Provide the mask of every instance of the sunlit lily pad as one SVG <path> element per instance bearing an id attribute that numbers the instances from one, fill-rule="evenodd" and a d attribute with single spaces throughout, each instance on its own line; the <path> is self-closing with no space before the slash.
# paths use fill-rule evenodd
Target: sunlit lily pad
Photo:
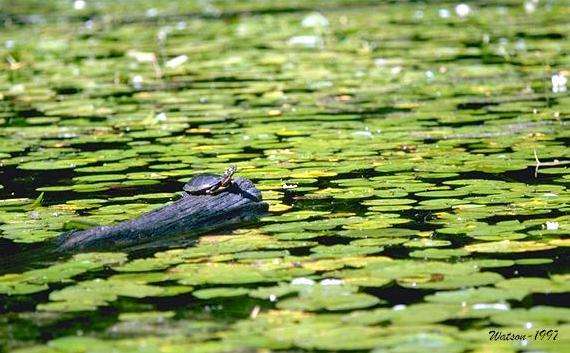
<path id="1" fill-rule="evenodd" d="M 194 296 L 200 299 L 222 298 L 227 297 L 233 297 L 245 295 L 250 291 L 245 288 L 237 288 L 227 287 L 225 288 L 210 288 L 197 290 L 193 292 Z"/>
<path id="2" fill-rule="evenodd" d="M 269 298 L 275 298 L 287 293 L 297 292 L 299 296 L 281 300 L 277 303 L 277 307 L 282 309 L 315 311 L 320 310 L 344 310 L 367 307 L 378 304 L 380 300 L 373 296 L 362 293 L 356 293 L 358 287 L 342 285 L 342 281 L 336 281 L 332 280 L 330 285 L 325 280 L 320 283 L 313 283 L 309 280 L 306 280 L 302 283 L 293 281 L 291 285 L 279 287 L 273 291 L 270 289 L 265 289 L 261 292 L 259 292 L 255 295 L 268 295 L 263 293 L 270 293 Z"/>
<path id="3" fill-rule="evenodd" d="M 457 304 L 466 303 L 470 304 L 481 303 L 490 303 L 494 302 L 514 299 L 520 301 L 526 296 L 527 292 L 525 289 L 519 290 L 515 288 L 508 290 L 499 288 L 485 287 L 480 287 L 478 288 L 471 288 L 453 291 L 446 291 L 436 292 L 435 294 L 427 296 L 425 299 L 430 302 L 447 303 L 459 303 Z"/>
<path id="4" fill-rule="evenodd" d="M 567 281 L 558 282 L 546 278 L 530 277 L 524 277 L 520 278 L 515 278 L 507 279 L 496 284 L 497 287 L 509 290 L 524 290 L 530 293 L 560 293 L 568 291 L 570 288 L 570 283 Z"/>
<path id="5" fill-rule="evenodd" d="M 470 252 L 493 253 L 511 253 L 533 251 L 540 251 L 555 248 L 555 245 L 551 245 L 535 241 L 519 241 L 503 240 L 505 241 L 493 242 L 481 243 L 470 245 L 465 246 L 464 249 Z"/>

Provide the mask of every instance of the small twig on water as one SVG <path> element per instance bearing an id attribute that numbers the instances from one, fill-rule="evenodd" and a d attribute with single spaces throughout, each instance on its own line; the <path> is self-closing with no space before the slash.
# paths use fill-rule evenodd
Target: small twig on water
<path id="1" fill-rule="evenodd" d="M 538 172 L 540 164 L 540 160 L 538 158 L 536 149 L 533 149 L 535 159 L 536 163 L 535 169 L 535 173 L 534 175 L 536 179 L 538 175 Z"/>
<path id="2" fill-rule="evenodd" d="M 560 160 L 562 161 L 555 159 L 554 161 L 550 162 L 540 162 L 539 158 L 538 158 L 536 149 L 533 149 L 535 160 L 536 162 L 535 167 L 535 171 L 534 175 L 536 179 L 537 178 L 540 165 L 541 166 L 557 166 L 570 164 L 570 160 Z"/>
<path id="3" fill-rule="evenodd" d="M 152 64 L 155 76 L 158 79 L 162 79 L 163 73 L 162 75 L 162 70 L 157 58 L 155 54 Z"/>

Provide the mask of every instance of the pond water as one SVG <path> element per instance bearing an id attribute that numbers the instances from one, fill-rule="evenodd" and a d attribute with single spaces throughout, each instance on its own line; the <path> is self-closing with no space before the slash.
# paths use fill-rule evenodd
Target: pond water
<path id="1" fill-rule="evenodd" d="M 1 1 L 0 6 L 0 257 L 0 351 L 47 353 L 72 352 L 141 352 L 332 351 L 417 352 L 424 347 L 433 352 L 566 352 L 570 350 L 568 253 L 570 220 L 568 125 L 570 106 L 567 79 L 570 75 L 570 3 L 562 1 L 403 2 L 380 4 L 370 1 L 147 1 L 135 2 L 87 1 Z M 84 253 L 54 258 L 42 258 L 38 245 L 69 229 L 90 224 L 110 224 L 129 219 L 174 200 L 190 176 L 204 172 L 220 173 L 230 164 L 237 164 L 239 176 L 253 179 L 270 205 L 270 214 L 257 221 L 197 237 L 192 245 L 135 252 Z M 508 334 L 519 335 L 513 340 L 496 338 Z"/>

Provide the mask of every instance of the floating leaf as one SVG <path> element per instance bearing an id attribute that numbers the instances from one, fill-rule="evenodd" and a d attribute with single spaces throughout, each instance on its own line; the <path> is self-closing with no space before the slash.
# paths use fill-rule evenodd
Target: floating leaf
<path id="1" fill-rule="evenodd" d="M 245 295 L 250 291 L 245 288 L 238 288 L 226 287 L 224 288 L 210 288 L 197 290 L 192 293 L 197 298 L 205 300 L 205 299 L 218 298 L 233 297 Z"/>
<path id="2" fill-rule="evenodd" d="M 496 242 L 491 242 L 468 245 L 464 247 L 465 250 L 470 252 L 493 253 L 512 253 L 532 251 L 539 251 L 551 249 L 555 247 L 554 245 L 550 245 L 543 243 L 535 241 L 517 241 L 506 240 L 502 241 Z"/>

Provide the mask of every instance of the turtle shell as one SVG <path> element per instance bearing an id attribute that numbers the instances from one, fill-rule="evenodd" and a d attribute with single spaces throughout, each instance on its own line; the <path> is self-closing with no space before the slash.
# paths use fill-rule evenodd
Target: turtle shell
<path id="1" fill-rule="evenodd" d="M 200 194 L 211 188 L 220 182 L 222 178 L 218 175 L 210 174 L 200 174 L 191 179 L 189 182 L 184 185 L 183 189 L 187 192 L 193 194 Z"/>

